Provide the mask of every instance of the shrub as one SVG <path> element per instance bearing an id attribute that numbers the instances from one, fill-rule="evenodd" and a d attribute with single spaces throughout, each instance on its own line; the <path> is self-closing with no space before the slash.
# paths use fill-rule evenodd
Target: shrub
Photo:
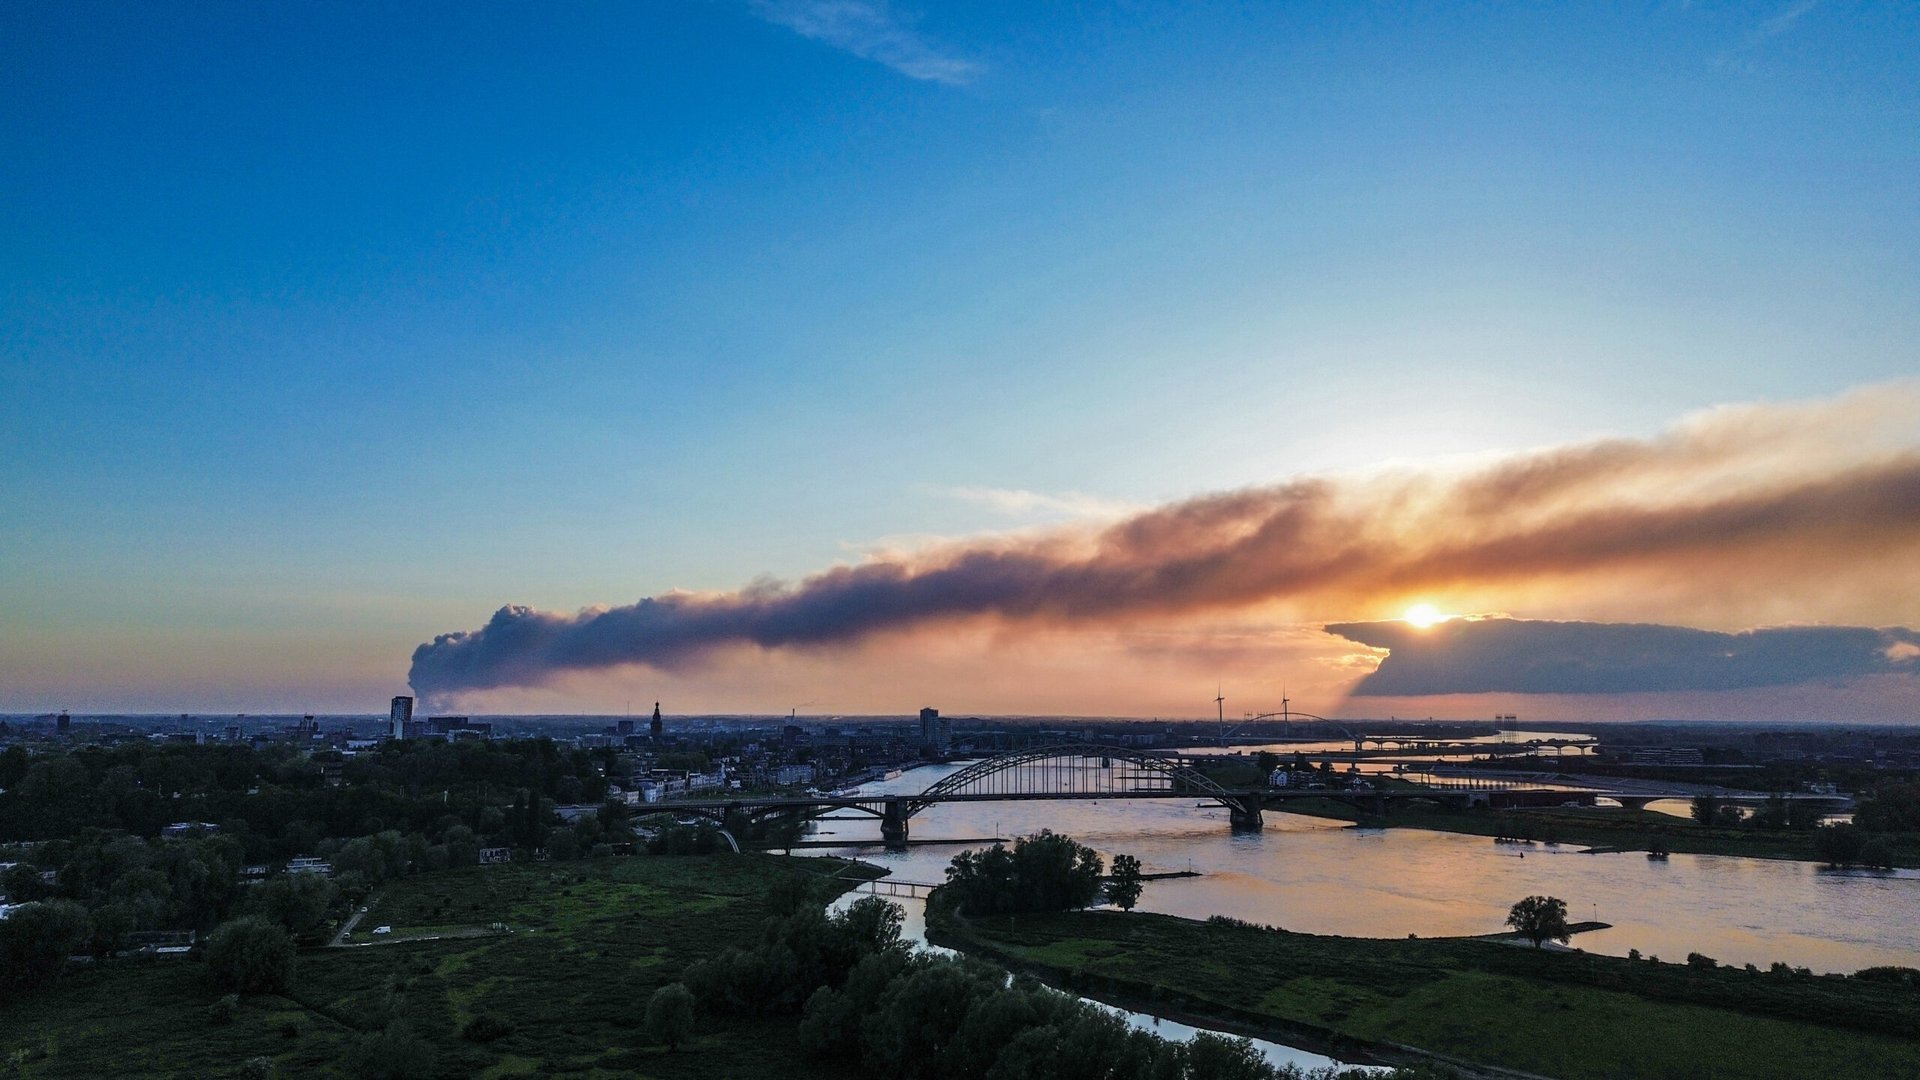
<path id="1" fill-rule="evenodd" d="M 242 993 L 282 993 L 291 988 L 294 963 L 294 944 L 284 927 L 255 915 L 224 924 L 209 937 L 206 947 L 206 959 L 210 975 L 218 986 Z"/>
<path id="2" fill-rule="evenodd" d="M 1920 987 L 1920 969 L 1898 966 L 1875 966 L 1855 972 L 1852 977 L 1858 980 Z"/>
<path id="3" fill-rule="evenodd" d="M 396 1020 L 379 1033 L 365 1036 L 353 1044 L 345 1058 L 348 1074 L 362 1080 L 418 1080 L 433 1073 L 437 1064 L 438 1052 L 432 1044 L 414 1034 L 404 1021 Z"/>
<path id="4" fill-rule="evenodd" d="M 231 1023 L 237 1015 L 239 1006 L 239 998 L 237 994 L 227 994 L 214 1002 L 208 1007 L 207 1014 L 210 1022 L 217 1025 L 223 1025 Z"/>
<path id="5" fill-rule="evenodd" d="M 691 1037 L 694 1023 L 694 999 L 687 987 L 680 983 L 671 983 L 656 990 L 647 1002 L 644 1018 L 644 1029 L 648 1037 L 667 1046 L 670 1052 Z"/>
<path id="6" fill-rule="evenodd" d="M 510 1021 L 496 1013 L 485 1013 L 475 1017 L 462 1028 L 461 1037 L 467 1041 L 482 1044 L 491 1043 L 511 1033 L 514 1029 Z"/>

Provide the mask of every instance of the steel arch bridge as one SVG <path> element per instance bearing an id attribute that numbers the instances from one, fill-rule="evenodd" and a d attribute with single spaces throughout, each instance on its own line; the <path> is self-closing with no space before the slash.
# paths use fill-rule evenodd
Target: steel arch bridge
<path id="1" fill-rule="evenodd" d="M 1234 794 L 1179 760 L 1130 748 L 1093 744 L 1047 744 L 979 760 L 937 782 L 908 801 L 909 813 L 917 813 L 939 802 L 983 797 L 1000 799 L 1123 796 L 1198 796 L 1232 808 L 1236 805 Z"/>
<path id="2" fill-rule="evenodd" d="M 738 813 L 752 819 L 787 817 L 816 818 L 837 811 L 861 812 L 880 819 L 883 840 L 891 850 L 907 846 L 908 819 L 937 804 L 961 802 L 1004 801 L 1192 798 L 1227 808 L 1234 830 L 1259 830 L 1262 825 L 1263 793 L 1230 791 L 1179 760 L 1131 748 L 1075 743 L 1032 747 L 972 763 L 915 794 L 859 794 L 682 800 L 659 804 L 661 810 L 679 810 L 725 822 Z"/>

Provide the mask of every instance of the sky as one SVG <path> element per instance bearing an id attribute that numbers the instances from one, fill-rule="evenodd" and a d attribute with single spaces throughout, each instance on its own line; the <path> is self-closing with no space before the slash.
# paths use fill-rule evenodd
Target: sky
<path id="1" fill-rule="evenodd" d="M 654 4 L 320 5 L 13 3 L 0 8 L 0 711 L 376 712 L 409 686 L 440 708 L 601 713 L 662 699 L 670 711 L 1039 713 L 1179 717 L 1294 707 L 1349 716 L 1920 720 L 1920 486 L 1920 9 L 1898 3 L 1072 5 L 695 0 Z M 1410 605 L 1461 617 L 1406 636 Z M 1681 640 L 1696 664 L 1634 662 Z"/>

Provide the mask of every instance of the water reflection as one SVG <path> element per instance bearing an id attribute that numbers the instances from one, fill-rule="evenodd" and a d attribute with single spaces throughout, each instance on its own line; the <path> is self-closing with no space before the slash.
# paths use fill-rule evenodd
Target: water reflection
<path id="1" fill-rule="evenodd" d="M 1497 932 L 1514 900 L 1539 892 L 1563 898 L 1575 920 L 1596 918 L 1614 927 L 1576 938 L 1577 947 L 1622 956 L 1632 949 L 1675 962 L 1696 951 L 1730 964 L 1783 962 L 1827 973 L 1887 964 L 1920 966 L 1920 873 L 1833 873 L 1805 863 L 1677 854 L 1660 863 L 1637 853 L 1582 855 L 1576 846 L 1503 846 L 1480 837 L 1409 830 L 1354 829 L 1340 823 L 1270 811 L 1262 834 L 1231 834 L 1223 810 L 1181 800 L 970 803 L 937 805 L 912 820 L 915 838 L 1013 836 L 1052 827 L 1108 853 L 1131 852 L 1151 871 L 1197 870 L 1203 877 L 1151 882 L 1139 908 L 1192 918 L 1220 914 L 1308 933 L 1380 937 L 1465 935 Z M 852 854 L 890 868 L 898 879 L 938 882 L 957 848 L 943 845 L 892 854 L 868 847 Z M 921 768 L 863 790 L 878 793 L 917 793 L 956 767 Z M 870 844 L 879 838 L 874 818 L 823 820 L 821 832 Z"/>

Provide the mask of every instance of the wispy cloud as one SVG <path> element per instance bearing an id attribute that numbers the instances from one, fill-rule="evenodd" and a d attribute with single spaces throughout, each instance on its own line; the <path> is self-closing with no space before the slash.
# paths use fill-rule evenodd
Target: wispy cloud
<path id="1" fill-rule="evenodd" d="M 1873 387 L 1826 403 L 1715 410 L 1651 440 L 1601 442 L 1515 457 L 1463 472 L 1413 470 L 1371 477 L 1322 477 L 1192 499 L 1105 522 L 1082 522 L 989 537 L 832 568 L 793 585 L 761 581 L 732 593 L 663 595 L 628 606 L 566 614 L 508 605 L 480 629 L 443 635 L 415 650 L 410 681 L 428 696 L 540 684 L 560 673 L 638 663 L 665 670 L 728 646 L 812 650 L 923 627 L 982 619 L 1009 627 L 1113 627 L 1186 614 L 1259 610 L 1280 603 L 1365 611 L 1413 596 L 1470 588 L 1495 596 L 1547 589 L 1605 604 L 1604 598 L 1669 591 L 1695 613 L 1717 598 L 1746 595 L 1805 605 L 1848 592 L 1900 597 L 1920 587 L 1911 554 L 1920 546 L 1920 382 Z"/>
<path id="2" fill-rule="evenodd" d="M 926 490 L 939 496 L 983 507 L 1009 517 L 1028 518 L 1041 517 L 1083 519 L 1113 519 L 1146 509 L 1138 504 L 1075 492 L 1051 494 L 1027 490 L 969 486 L 950 487 L 930 486 Z"/>
<path id="3" fill-rule="evenodd" d="M 1795 29 L 1800 20 L 1818 6 L 1820 0 L 1797 0 L 1753 26 L 1739 43 L 1715 58 L 1715 64 L 1721 67 L 1750 72 L 1755 68 L 1754 56 L 1768 44 Z"/>
<path id="4" fill-rule="evenodd" d="M 911 78 L 956 86 L 972 82 L 982 71 L 980 64 L 951 54 L 921 35 L 912 25 L 912 19 L 897 13 L 883 0 L 752 0 L 751 9 L 760 17 L 816 41 L 888 67 Z"/>

